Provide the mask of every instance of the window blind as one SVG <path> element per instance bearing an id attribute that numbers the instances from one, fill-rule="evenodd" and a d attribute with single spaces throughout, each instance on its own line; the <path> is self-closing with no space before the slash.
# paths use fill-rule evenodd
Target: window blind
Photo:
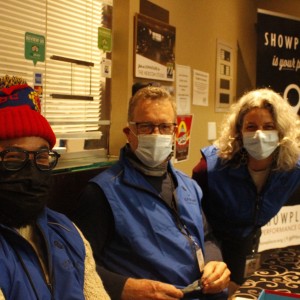
<path id="1" fill-rule="evenodd" d="M 102 136 L 100 131 L 101 107 L 101 87 L 105 82 L 105 78 L 100 77 L 100 64 L 104 54 L 98 47 L 98 27 L 102 27 L 103 1 L 97 0 L 49 0 L 45 1 L 35 0 L 11 0 L 2 2 L 0 13 L 0 37 L 1 41 L 0 54 L 0 75 L 12 75 L 24 77 L 31 86 L 34 82 L 34 73 L 42 73 L 42 113 L 49 121 L 58 138 L 66 139 L 71 138 L 98 139 Z M 24 56 L 24 45 L 25 31 L 45 36 L 46 45 L 45 62 L 38 62 L 35 66 L 31 60 L 26 60 Z"/>
<path id="2" fill-rule="evenodd" d="M 0 38 L 1 42 L 0 53 L 0 77 L 6 74 L 11 75 L 20 76 L 27 80 L 29 84 L 32 84 L 33 78 L 33 71 L 38 72 L 45 73 L 45 63 L 38 63 L 34 68 L 32 61 L 26 60 L 24 57 L 24 38 L 25 32 L 33 32 L 44 35 L 46 30 L 46 6 L 43 1 L 33 0 L 24 1 L 16 0 L 11 0 L 9 1 L 2 1 L 0 12 Z"/>

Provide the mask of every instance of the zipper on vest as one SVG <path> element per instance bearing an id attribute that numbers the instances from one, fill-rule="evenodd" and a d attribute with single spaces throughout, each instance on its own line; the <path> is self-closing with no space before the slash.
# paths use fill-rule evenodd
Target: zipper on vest
<path id="1" fill-rule="evenodd" d="M 14 242 L 11 242 L 10 233 L 6 237 L 7 239 L 10 243 L 12 248 L 19 260 L 21 264 L 22 268 L 26 275 L 35 296 L 37 300 L 40 300 L 38 293 L 38 292 L 31 277 L 31 275 L 29 271 L 24 262 L 22 257 L 18 251 L 13 245 L 14 245 Z M 33 252 L 36 256 L 38 263 L 39 264 L 41 269 L 44 276 L 45 283 L 47 284 L 47 282 L 44 274 L 43 269 L 36 252 L 34 248 L 30 243 L 30 242 L 25 239 L 19 232 L 15 231 L 14 234 L 16 234 L 27 243 L 27 246 L 31 248 Z M 51 297 L 52 299 L 52 295 L 51 293 Z"/>
<path id="2" fill-rule="evenodd" d="M 178 229 L 185 237 L 188 241 L 190 245 L 191 250 L 197 262 L 197 256 L 196 251 L 197 245 L 199 248 L 199 245 L 195 242 L 193 238 L 189 232 L 187 227 L 180 218 L 177 212 L 177 204 L 178 202 L 176 194 L 174 185 L 173 184 L 173 180 L 171 175 L 171 180 L 173 188 L 173 192 L 172 197 L 173 197 L 172 204 L 173 207 L 170 207 L 162 197 L 161 195 L 156 192 L 156 193 L 146 188 L 133 184 L 130 182 L 124 180 L 124 182 L 130 186 L 136 187 L 137 189 L 142 190 L 153 195 L 158 198 L 161 203 L 166 206 L 166 208 L 170 211 L 173 216 L 175 220 L 176 226 Z M 175 208 L 174 206 L 175 203 Z"/>
<path id="3" fill-rule="evenodd" d="M 255 201 L 255 205 L 254 220 L 254 226 L 256 225 L 258 220 L 258 216 L 260 209 L 261 205 L 260 205 L 262 201 L 262 196 L 258 193 L 257 193 Z"/>
<path id="4" fill-rule="evenodd" d="M 53 298 L 53 293 L 52 295 L 53 291 L 53 287 L 51 283 L 49 283 L 51 282 L 47 283 L 48 289 L 50 290 L 52 297 L 50 298 Z"/>
<path id="5" fill-rule="evenodd" d="M 51 298 L 53 298 L 53 281 L 54 283 L 53 275 L 52 264 L 52 260 L 50 254 L 50 248 L 47 240 L 45 237 L 44 233 L 41 228 L 39 224 L 37 224 L 37 227 L 41 234 L 41 235 L 46 247 L 46 251 L 48 268 L 48 275 L 49 281 L 48 281 L 46 276 L 43 271 L 43 273 L 45 282 L 51 294 Z M 42 271 L 43 269 L 41 265 Z M 45 267 L 47 267 L 46 265 Z"/>
<path id="6" fill-rule="evenodd" d="M 270 172 L 260 192 L 256 192 L 255 207 L 254 218 L 253 223 L 254 227 L 257 227 L 258 219 L 259 212 L 261 208 L 264 196 L 264 191 L 266 190 L 266 186 L 269 184 L 270 176 Z M 256 186 L 251 176 L 250 176 L 252 181 L 255 188 L 256 190 Z"/>

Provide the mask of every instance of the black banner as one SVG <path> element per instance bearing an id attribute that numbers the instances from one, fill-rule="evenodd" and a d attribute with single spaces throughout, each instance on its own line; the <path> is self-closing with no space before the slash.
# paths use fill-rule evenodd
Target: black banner
<path id="1" fill-rule="evenodd" d="M 256 85 L 258 88 L 263 87 L 269 87 L 278 92 L 289 101 L 289 102 L 299 114 L 300 110 L 300 19 L 298 19 L 284 15 L 261 10 L 258 10 L 257 26 L 258 30 L 257 51 L 257 78 Z"/>

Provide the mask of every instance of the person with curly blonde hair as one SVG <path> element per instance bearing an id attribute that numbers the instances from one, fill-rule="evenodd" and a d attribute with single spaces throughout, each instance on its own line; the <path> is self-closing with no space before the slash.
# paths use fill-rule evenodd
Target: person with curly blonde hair
<path id="1" fill-rule="evenodd" d="M 220 241 L 223 257 L 231 272 L 231 280 L 239 285 L 243 282 L 247 273 L 246 263 L 248 255 L 253 255 L 257 250 L 261 232 L 260 228 L 274 217 L 300 185 L 300 163 L 299 159 L 300 149 L 300 138 L 299 118 L 287 101 L 274 91 L 266 88 L 251 91 L 247 93 L 236 103 L 232 105 L 229 113 L 224 119 L 220 136 L 213 145 L 201 149 L 202 158 L 193 171 L 193 177 L 203 190 L 204 196 L 202 204 L 203 209 L 216 237 Z"/>

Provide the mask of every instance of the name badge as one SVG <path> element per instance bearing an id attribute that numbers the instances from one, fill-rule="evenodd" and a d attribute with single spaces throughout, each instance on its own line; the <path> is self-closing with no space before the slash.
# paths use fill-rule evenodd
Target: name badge
<path id="1" fill-rule="evenodd" d="M 201 273 L 203 272 L 205 263 L 204 260 L 202 249 L 199 247 L 196 251 L 197 259 L 199 267 L 199 269 Z"/>
<path id="2" fill-rule="evenodd" d="M 257 253 L 257 254 L 247 256 L 245 266 L 244 277 L 248 277 L 254 273 L 260 266 L 260 254 Z"/>

